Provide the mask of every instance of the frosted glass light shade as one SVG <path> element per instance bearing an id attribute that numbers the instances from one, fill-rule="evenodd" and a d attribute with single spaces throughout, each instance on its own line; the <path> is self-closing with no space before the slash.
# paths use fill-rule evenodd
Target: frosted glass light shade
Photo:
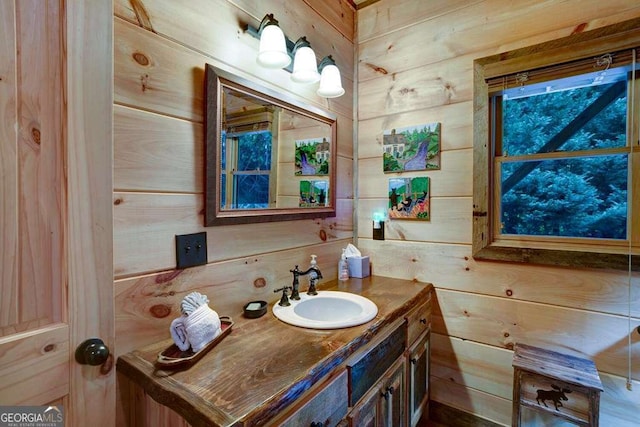
<path id="1" fill-rule="evenodd" d="M 291 78 L 294 82 L 308 84 L 317 82 L 320 79 L 320 75 L 317 70 L 317 62 L 315 54 L 311 48 L 307 46 L 296 48 L 292 73 Z"/>
<path id="2" fill-rule="evenodd" d="M 285 38 L 283 33 L 278 25 L 268 25 L 263 28 L 260 39 L 259 52 L 257 58 L 258 64 L 266 68 L 271 68 L 276 69 L 283 68 L 290 64 L 291 59 L 287 51 Z"/>
<path id="3" fill-rule="evenodd" d="M 345 92 L 342 86 L 340 72 L 336 65 L 326 65 L 322 70 L 321 78 L 319 87 L 317 91 L 317 95 L 327 98 L 332 98 L 342 96 Z"/>

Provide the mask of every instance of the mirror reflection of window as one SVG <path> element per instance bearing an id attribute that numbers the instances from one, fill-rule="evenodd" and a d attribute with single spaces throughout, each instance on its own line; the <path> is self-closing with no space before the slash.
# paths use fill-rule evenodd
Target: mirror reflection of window
<path id="1" fill-rule="evenodd" d="M 224 208 L 229 207 L 235 209 L 251 209 L 268 208 L 273 197 L 270 193 L 270 183 L 272 172 L 272 134 L 270 129 L 239 133 L 224 132 L 222 138 L 222 161 L 221 176 L 223 190 L 221 196 Z"/>
<path id="2" fill-rule="evenodd" d="M 335 209 L 337 122 L 334 114 L 241 78 L 207 63 L 205 71 L 205 179 L 205 225 L 209 226 L 335 217 Z M 297 160 L 295 141 L 317 139 L 313 151 L 306 154 L 308 163 L 314 165 L 314 172 L 304 176 L 296 174 Z M 304 180 L 322 182 L 324 187 L 310 189 L 307 202 L 302 205 L 301 185 Z"/>

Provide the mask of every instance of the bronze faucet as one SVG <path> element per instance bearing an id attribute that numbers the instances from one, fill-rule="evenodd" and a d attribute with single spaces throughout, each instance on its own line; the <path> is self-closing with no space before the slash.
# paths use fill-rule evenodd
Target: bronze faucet
<path id="1" fill-rule="evenodd" d="M 296 300 L 300 300 L 299 291 L 299 276 L 304 276 L 310 273 L 310 284 L 309 288 L 307 292 L 308 295 L 317 295 L 316 286 L 319 279 L 323 278 L 320 269 L 316 266 L 312 266 L 305 271 L 300 271 L 297 264 L 294 269 L 289 271 L 293 273 L 293 277 L 291 299 Z"/>

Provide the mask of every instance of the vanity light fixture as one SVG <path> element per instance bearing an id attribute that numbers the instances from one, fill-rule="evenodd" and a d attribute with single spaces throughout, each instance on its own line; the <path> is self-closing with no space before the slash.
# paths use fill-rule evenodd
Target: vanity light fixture
<path id="1" fill-rule="evenodd" d="M 260 48 L 257 59 L 258 64 L 266 68 L 278 69 L 283 68 L 292 73 L 291 78 L 294 82 L 304 84 L 320 83 L 317 93 L 320 97 L 330 98 L 339 97 L 345 93 L 342 86 L 340 72 L 331 55 L 324 57 L 318 66 L 316 56 L 305 36 L 300 37 L 294 44 L 282 31 L 273 15 L 268 13 L 261 21 L 259 29 L 247 24 L 244 31 L 260 41 Z"/>
<path id="2" fill-rule="evenodd" d="M 297 40 L 294 46 L 293 53 L 294 57 L 293 70 L 291 77 L 292 80 L 297 83 L 309 84 L 314 83 L 321 79 L 318 71 L 317 60 L 314 52 L 305 36 L 303 36 Z"/>
<path id="3" fill-rule="evenodd" d="M 317 93 L 320 96 L 327 98 L 333 98 L 341 96 L 345 93 L 345 91 L 342 86 L 340 72 L 331 55 L 329 55 L 321 60 L 318 68 L 321 74 L 320 79 L 320 84 Z"/>
<path id="4" fill-rule="evenodd" d="M 279 69 L 287 66 L 291 63 L 291 58 L 288 52 L 287 46 L 284 34 L 280 28 L 277 21 L 272 14 L 267 14 L 263 19 L 257 32 L 260 39 L 260 45 L 257 60 L 258 64 L 266 68 Z"/>

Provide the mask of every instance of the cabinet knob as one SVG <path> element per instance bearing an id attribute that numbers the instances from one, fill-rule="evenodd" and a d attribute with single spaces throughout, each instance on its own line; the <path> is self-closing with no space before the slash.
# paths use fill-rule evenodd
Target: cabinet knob
<path id="1" fill-rule="evenodd" d="M 390 387 L 387 387 L 384 393 L 381 393 L 382 397 L 384 397 L 387 401 L 392 396 L 394 392 L 394 388 L 392 386 L 388 386 Z"/>
<path id="2" fill-rule="evenodd" d="M 420 321 L 420 323 L 424 324 L 425 326 L 427 322 L 427 319 L 425 318 L 421 318 Z"/>

